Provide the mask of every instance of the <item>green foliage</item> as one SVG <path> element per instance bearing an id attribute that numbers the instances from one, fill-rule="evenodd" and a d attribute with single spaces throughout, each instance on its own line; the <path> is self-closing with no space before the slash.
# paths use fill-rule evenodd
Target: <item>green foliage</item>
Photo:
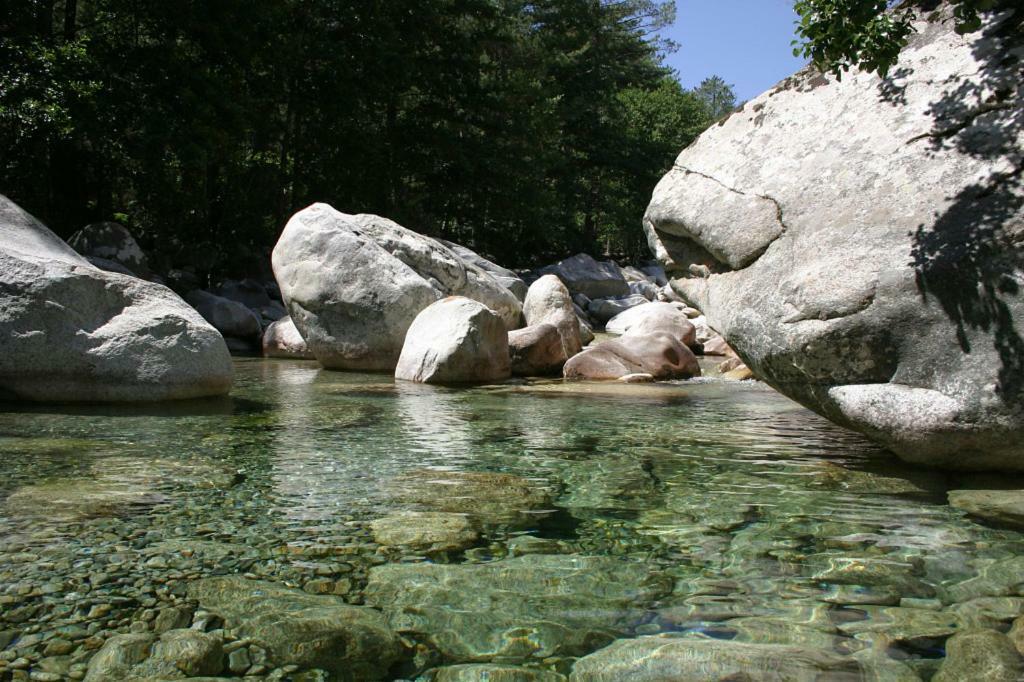
<path id="1" fill-rule="evenodd" d="M 855 66 L 866 72 L 875 72 L 884 77 L 896 62 L 900 51 L 913 31 L 911 23 L 921 9 L 935 6 L 936 2 L 877 0 L 796 0 L 795 9 L 800 18 L 797 27 L 798 40 L 794 40 L 794 55 L 806 57 L 821 70 L 831 72 L 838 78 Z M 957 29 L 962 32 L 976 31 L 981 25 L 980 13 L 991 9 L 997 5 L 997 0 L 953 0 Z"/>
<path id="2" fill-rule="evenodd" d="M 220 272 L 248 270 L 264 259 L 289 214 L 314 201 L 327 201 L 346 212 L 372 212 L 388 216 L 413 229 L 465 243 L 510 264 L 524 264 L 580 249 L 636 250 L 639 220 L 661 170 L 711 119 L 698 100 L 682 90 L 659 61 L 666 44 L 656 32 L 673 20 L 674 3 L 653 0 L 185 0 L 19 0 L 0 23 L 0 189 L 66 236 L 86 222 L 120 216 L 163 264 L 191 264 Z"/>
<path id="3" fill-rule="evenodd" d="M 712 76 L 703 80 L 694 92 L 705 104 L 712 118 L 717 120 L 734 110 L 737 105 L 736 98 L 732 86 L 726 84 L 724 80 L 717 76 Z"/>

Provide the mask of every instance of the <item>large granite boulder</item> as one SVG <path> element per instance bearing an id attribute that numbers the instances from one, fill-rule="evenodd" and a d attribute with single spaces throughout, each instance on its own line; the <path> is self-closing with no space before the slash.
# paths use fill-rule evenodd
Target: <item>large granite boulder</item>
<path id="1" fill-rule="evenodd" d="M 508 332 L 501 318 L 482 303 L 465 297 L 449 297 L 430 305 L 417 316 L 409 328 L 395 371 L 396 379 L 435 384 L 499 381 L 510 377 L 510 362 Z"/>
<path id="2" fill-rule="evenodd" d="M 982 30 L 958 36 L 948 3 L 914 24 L 916 30 L 888 79 L 853 71 L 840 80 L 808 69 L 797 73 L 708 131 L 682 153 L 656 189 L 643 221 L 651 247 L 674 275 L 673 287 L 704 314 L 759 378 L 831 420 L 861 432 L 913 463 L 956 469 L 1024 469 L 1024 165 L 1024 81 L 1019 72 L 1024 53 L 1023 8 L 988 14 Z"/>
<path id="3" fill-rule="evenodd" d="M 554 325 L 559 331 L 565 356 L 569 358 L 580 352 L 583 343 L 582 339 L 584 324 L 578 316 L 569 290 L 557 276 L 548 274 L 541 277 L 531 284 L 524 301 L 523 312 L 526 323 L 530 327 L 545 324 Z"/>
<path id="4" fill-rule="evenodd" d="M 644 305 L 649 303 L 649 299 L 643 295 L 635 294 L 619 298 L 614 298 L 594 299 L 588 304 L 587 313 L 596 320 L 604 324 L 614 317 L 632 308 Z"/>
<path id="5" fill-rule="evenodd" d="M 630 292 L 628 284 L 619 267 L 613 262 L 599 262 L 586 253 L 581 253 L 540 269 L 538 275 L 552 274 L 558 277 L 568 288 L 572 294 L 583 294 L 592 299 L 599 298 L 607 298 L 627 296 Z"/>
<path id="6" fill-rule="evenodd" d="M 118 266 L 139 277 L 148 278 L 152 273 L 146 256 L 131 233 L 121 224 L 114 222 L 101 222 L 87 225 L 73 234 L 68 241 L 68 245 L 88 260 L 96 259 L 99 268 L 112 270 Z"/>
<path id="7" fill-rule="evenodd" d="M 477 300 L 500 316 L 508 330 L 520 327 L 521 304 L 512 293 L 481 268 L 467 263 L 443 244 L 375 215 L 346 215 L 325 204 L 315 204 L 295 214 L 287 224 L 272 254 L 274 272 L 290 315 L 315 356 L 325 367 L 337 369 L 394 370 L 411 323 L 424 308 L 446 296 L 457 295 Z"/>
<path id="8" fill-rule="evenodd" d="M 442 244 L 452 250 L 464 263 L 475 266 L 490 274 L 501 284 L 510 290 L 518 300 L 523 301 L 528 289 L 526 282 L 517 274 L 513 271 L 496 264 L 468 248 L 459 244 L 445 240 L 437 240 Z"/>
<path id="9" fill-rule="evenodd" d="M 263 334 L 262 341 L 263 356 L 270 357 L 305 359 L 311 359 L 315 358 L 289 316 L 285 317 L 269 325 Z"/>
<path id="10" fill-rule="evenodd" d="M 620 338 L 601 342 L 586 349 L 566 362 L 563 368 L 563 376 L 568 379 L 589 380 L 615 380 L 633 374 L 647 374 L 656 380 L 683 379 L 701 375 L 701 371 L 694 353 L 671 333 L 656 331 L 640 335 L 627 335 Z"/>
<path id="11" fill-rule="evenodd" d="M 27 212 L 0 194 L 0 337 L 4 351 L 0 353 L 0 398 L 51 401 L 150 401 L 227 394 L 232 382 L 231 360 L 222 336 L 197 313 L 167 287 L 94 267 Z"/>

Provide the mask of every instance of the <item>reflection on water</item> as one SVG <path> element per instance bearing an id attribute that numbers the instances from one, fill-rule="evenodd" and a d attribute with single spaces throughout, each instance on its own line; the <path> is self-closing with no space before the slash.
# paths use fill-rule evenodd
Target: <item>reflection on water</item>
<path id="1" fill-rule="evenodd" d="M 99 627 L 125 630 L 144 608 L 184 594 L 175 587 L 211 574 L 247 574 L 381 608 L 400 631 L 431 653 L 404 664 L 406 676 L 445 662 L 500 660 L 566 672 L 574 660 L 617 638 L 663 632 L 726 641 L 796 644 L 860 657 L 870 649 L 927 678 L 942 656 L 942 641 L 958 628 L 981 623 L 1005 631 L 1017 610 L 961 606 L 972 598 L 1017 595 L 1008 562 L 1024 549 L 1019 533 L 980 526 L 945 504 L 945 491 L 957 484 L 943 475 L 906 468 L 856 435 L 839 429 L 761 385 L 709 381 L 657 385 L 567 384 L 551 380 L 458 390 L 393 382 L 386 376 L 325 372 L 308 362 L 237 360 L 237 388 L 229 400 L 151 408 L 5 406 L 0 413 L 0 593 L 6 600 L 0 631 L 56 628 L 66 621 L 87 624 L 94 601 L 117 596 L 122 620 L 105 619 Z M 372 533 L 371 521 L 393 518 L 438 522 L 396 545 Z M 458 543 L 443 537 L 453 513 L 466 517 Z M 934 628 L 934 610 L 957 614 L 946 628 Z"/>

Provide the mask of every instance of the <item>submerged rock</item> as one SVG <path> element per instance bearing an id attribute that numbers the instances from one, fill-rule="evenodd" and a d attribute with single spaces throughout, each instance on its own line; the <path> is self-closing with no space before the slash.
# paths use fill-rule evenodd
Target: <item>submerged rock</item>
<path id="1" fill-rule="evenodd" d="M 0 194 L 0 328 L 4 351 L 0 355 L 0 398 L 47 401 L 151 401 L 227 394 L 232 382 L 231 360 L 221 335 L 167 287 L 95 268 L 28 213 Z"/>
<path id="2" fill-rule="evenodd" d="M 180 679 L 216 675 L 224 669 L 223 639 L 212 634 L 189 629 L 169 630 L 158 637 L 147 633 L 115 635 L 106 641 L 101 649 L 90 659 L 85 682 L 109 682 L 113 680 L 125 682 L 144 682 L 148 680 Z"/>
<path id="3" fill-rule="evenodd" d="M 953 490 L 948 493 L 950 505 L 982 520 L 1017 528 L 1024 528 L 1024 490 Z"/>
<path id="4" fill-rule="evenodd" d="M 952 469 L 1024 470 L 1024 193 L 1021 171 L 1024 94 L 1018 66 L 1024 49 L 1020 7 L 986 13 L 982 29 L 960 36 L 948 2 L 922 16 L 887 80 L 866 72 L 848 73 L 841 80 L 808 67 L 752 101 L 686 148 L 656 189 L 643 221 L 651 247 L 676 278 L 672 286 L 707 317 L 759 378 L 838 424 L 860 431 L 912 463 Z"/>
<path id="5" fill-rule="evenodd" d="M 275 665 L 295 665 L 305 668 L 319 668 L 333 673 L 343 680 L 377 680 L 386 677 L 389 669 L 402 655 L 401 645 L 381 614 L 371 608 L 348 605 L 342 598 L 326 595 L 312 595 L 275 584 L 236 576 L 199 579 L 188 586 L 188 598 L 198 601 L 201 607 L 224 618 L 226 627 L 231 628 L 239 637 L 248 638 L 266 650 Z"/>
<path id="6" fill-rule="evenodd" d="M 425 639 L 453 661 L 483 661 L 498 659 L 504 662 L 538 660 L 546 657 L 582 654 L 625 633 L 644 619 L 647 606 L 671 589 L 671 580 L 656 574 L 648 566 L 611 557 L 532 555 L 480 564 L 391 564 L 371 568 L 365 595 L 367 603 L 384 609 L 394 629 Z"/>
<path id="7" fill-rule="evenodd" d="M 616 641 L 611 645 L 576 661 L 569 682 L 615 682 L 622 680 L 641 682 L 705 682 L 748 679 L 763 682 L 814 682 L 825 679 L 838 681 L 859 682 L 862 678 L 861 665 L 854 659 L 838 655 L 830 650 L 783 645 L 753 644 L 716 640 L 653 636 Z"/>
<path id="8" fill-rule="evenodd" d="M 946 656 L 931 682 L 960 682 L 966 680 L 984 680 L 988 682 L 1018 682 L 1024 674 L 1021 658 L 1010 639 L 999 631 L 983 629 L 957 633 L 946 642 Z"/>
<path id="9" fill-rule="evenodd" d="M 289 317 L 285 317 L 269 325 L 263 334 L 262 341 L 263 356 L 268 357 L 294 358 L 301 359 L 313 359 L 314 357 L 301 335 Z"/>
<path id="10" fill-rule="evenodd" d="M 342 214 L 326 204 L 315 204 L 295 214 L 287 224 L 273 252 L 273 268 L 292 320 L 321 364 L 331 369 L 394 370 L 411 324 L 422 309 L 447 296 L 463 296 L 480 302 L 499 315 L 508 330 L 520 327 L 521 304 L 512 293 L 481 268 L 467 263 L 445 245 L 378 216 Z"/>
<path id="11" fill-rule="evenodd" d="M 483 523 L 494 524 L 529 525 L 536 522 L 544 511 L 550 511 L 552 500 L 551 492 L 546 486 L 511 474 L 434 470 L 424 469 L 405 473 L 391 482 L 390 491 L 392 499 L 399 503 L 419 505 L 429 510 L 467 515 Z"/>
<path id="12" fill-rule="evenodd" d="M 658 380 L 690 378 L 702 374 L 697 359 L 691 351 L 671 334 L 662 331 L 641 335 L 628 335 L 617 339 L 601 342 L 587 349 L 570 359 L 563 368 L 563 376 L 568 379 L 613 380 L 632 374 L 648 374 Z"/>
<path id="13" fill-rule="evenodd" d="M 500 381 L 509 377 L 511 372 L 507 329 L 500 317 L 480 302 L 462 297 L 448 297 L 430 305 L 418 314 L 410 326 L 395 371 L 395 378 L 416 382 L 438 384 Z"/>
<path id="14" fill-rule="evenodd" d="M 439 668 L 424 675 L 425 682 L 565 682 L 567 678 L 562 674 L 550 671 L 526 668 L 508 665 L 486 664 L 464 664 Z"/>
<path id="15" fill-rule="evenodd" d="M 474 544 L 478 538 L 478 533 L 466 515 L 453 513 L 404 511 L 390 514 L 374 521 L 370 525 L 375 541 L 384 546 L 408 547 L 428 552 L 444 552 L 461 550 Z"/>

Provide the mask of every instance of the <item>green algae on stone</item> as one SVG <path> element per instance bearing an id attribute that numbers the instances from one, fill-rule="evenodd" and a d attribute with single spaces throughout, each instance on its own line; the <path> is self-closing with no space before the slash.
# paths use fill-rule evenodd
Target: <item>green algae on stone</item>
<path id="1" fill-rule="evenodd" d="M 988 522 L 1019 529 L 1024 528 L 1024 490 L 953 490 L 948 492 L 948 498 L 951 505 L 984 522 Z"/>
<path id="2" fill-rule="evenodd" d="M 375 520 L 370 524 L 375 540 L 381 545 L 393 547 L 407 547 L 428 552 L 442 552 L 457 551 L 473 545 L 480 536 L 466 515 L 442 512 L 426 512 L 404 511 L 390 514 Z"/>
<path id="3" fill-rule="evenodd" d="M 567 678 L 562 674 L 551 671 L 526 668 L 508 665 L 486 664 L 462 664 L 434 669 L 420 678 L 424 682 L 565 682 Z"/>

